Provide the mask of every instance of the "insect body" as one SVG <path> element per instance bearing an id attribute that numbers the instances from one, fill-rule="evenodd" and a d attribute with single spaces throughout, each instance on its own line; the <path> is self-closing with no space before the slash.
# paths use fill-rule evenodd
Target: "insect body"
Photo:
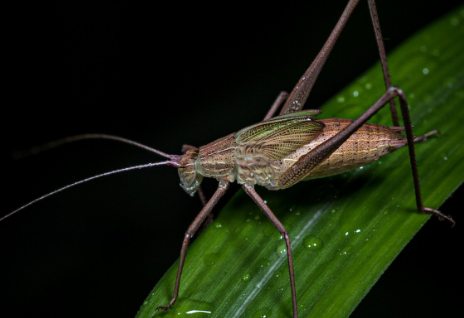
<path id="1" fill-rule="evenodd" d="M 200 185 L 204 177 L 211 177 L 241 184 L 264 186 L 270 190 L 278 190 L 290 187 L 297 182 L 281 182 L 281 178 L 288 169 L 303 156 L 309 153 L 315 148 L 340 132 L 350 124 L 353 120 L 339 119 L 332 119 L 314 120 L 314 116 L 321 112 L 317 110 L 310 110 L 277 117 L 243 129 L 213 142 L 196 150 L 190 150 L 181 158 L 181 164 L 184 168 L 178 169 L 182 188 L 188 193 L 193 196 Z M 380 158 L 407 144 L 407 140 L 397 129 L 375 124 L 365 124 L 354 133 L 336 151 L 301 179 L 306 180 L 325 177 L 345 172 L 367 164 Z"/>
<path id="2" fill-rule="evenodd" d="M 184 155 L 170 155 L 122 138 L 105 135 L 83 135 L 64 140 L 63 142 L 91 138 L 101 138 L 114 139 L 142 147 L 167 158 L 167 161 L 143 165 L 117 170 L 80 181 L 57 190 L 26 205 L 9 214 L 0 220 L 11 215 L 37 201 L 75 185 L 103 176 L 125 171 L 162 165 L 168 165 L 178 168 L 182 188 L 191 195 L 201 191 L 200 186 L 204 177 L 213 177 L 220 183 L 217 190 L 188 228 L 183 241 L 178 271 L 171 301 L 157 309 L 166 310 L 174 305 L 179 295 L 181 276 L 190 241 L 227 189 L 230 182 L 236 182 L 242 185 L 246 193 L 252 198 L 281 234 L 286 244 L 292 299 L 293 317 L 298 318 L 297 296 L 291 244 L 287 230 L 253 188 L 257 185 L 266 187 L 270 190 L 285 189 L 301 181 L 338 174 L 364 165 L 407 145 L 409 150 L 417 202 L 417 207 L 420 212 L 431 213 L 441 218 L 446 218 L 441 212 L 423 206 L 421 196 L 413 145 L 415 141 L 425 140 L 413 137 L 406 99 L 402 90 L 391 85 L 387 69 L 384 49 L 374 1 L 369 1 L 371 13 L 380 53 L 387 90 L 368 110 L 355 120 L 339 119 L 313 119 L 321 112 L 317 110 L 301 110 L 307 99 L 314 83 L 340 33 L 359 0 L 350 0 L 338 23 L 321 51 L 288 97 L 285 93 L 280 95 L 263 121 L 217 140 L 199 148 L 187 147 Z M 395 105 L 391 107 L 394 127 L 389 127 L 365 123 L 379 110 L 395 98 L 399 99 L 405 129 L 399 128 Z M 279 115 L 275 116 L 278 108 L 285 102 Z M 401 134 L 401 130 L 406 130 L 406 138 Z"/>

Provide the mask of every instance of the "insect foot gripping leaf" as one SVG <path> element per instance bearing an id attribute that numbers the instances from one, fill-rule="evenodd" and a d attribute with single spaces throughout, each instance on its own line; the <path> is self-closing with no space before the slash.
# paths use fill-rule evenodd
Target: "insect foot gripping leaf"
<path id="1" fill-rule="evenodd" d="M 404 149 L 378 162 L 342 176 L 303 183 L 282 192 L 258 191 L 287 229 L 291 237 L 295 260 L 295 273 L 298 298 L 298 309 L 300 317 L 347 317 L 361 300 L 393 260 L 430 216 L 415 213 L 415 199 L 409 179 L 411 173 Z M 139 311 L 137 317 L 172 316 L 195 312 L 221 317 L 289 317 L 291 294 L 288 287 L 288 276 L 286 269 L 286 244 L 243 193 L 239 192 L 221 212 L 217 220 L 198 238 L 189 251 L 182 283 L 184 292 L 169 313 L 155 312 L 155 307 L 168 301 L 177 268 L 175 264 L 157 285 Z M 411 104 L 411 118 L 416 130 L 425 133 L 439 127 L 443 135 L 416 146 L 422 180 L 422 188 L 427 205 L 437 208 L 464 179 L 464 165 L 463 130 L 459 128 L 463 116 L 459 106 L 463 103 L 464 71 L 464 58 L 455 43 L 464 36 L 464 28 L 454 20 L 464 18 L 462 7 L 418 34 L 391 54 L 389 60 L 391 69 L 396 69 L 395 80 L 404 90 Z M 363 100 L 376 99 L 380 93 L 373 91 L 383 82 L 376 66 L 323 106 L 325 116 L 352 118 L 364 109 Z M 423 51 L 423 46 L 432 52 L 446 52 L 446 56 L 430 64 L 430 55 Z M 373 116 L 377 123 L 391 125 L 391 117 L 385 112 Z M 424 64 L 431 65 L 428 71 L 434 73 L 439 84 L 434 79 L 425 81 Z"/>

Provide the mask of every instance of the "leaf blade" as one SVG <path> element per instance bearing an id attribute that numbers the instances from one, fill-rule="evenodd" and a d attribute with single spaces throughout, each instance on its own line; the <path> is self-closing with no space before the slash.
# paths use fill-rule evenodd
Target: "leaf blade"
<path id="1" fill-rule="evenodd" d="M 348 316 L 399 252 L 430 216 L 415 213 L 415 204 L 406 151 L 399 151 L 378 162 L 341 176 L 299 184 L 289 190 L 274 193 L 261 189 L 257 190 L 290 232 L 294 254 L 300 317 L 339 317 Z M 281 257 L 283 245 L 275 230 L 245 194 L 239 192 L 225 208 L 217 219 L 197 240 L 189 250 L 183 277 L 180 299 L 169 312 L 154 314 L 161 317 L 183 316 L 190 310 L 213 311 L 213 317 L 259 317 L 265 314 L 271 317 L 288 317 L 291 312 L 291 298 L 285 257 Z M 464 12 L 462 7 L 411 39 L 388 58 L 394 81 L 406 92 L 416 133 L 421 134 L 440 127 L 442 135 L 416 147 L 425 205 L 437 208 L 464 180 L 464 158 L 463 131 L 460 127 L 463 117 L 462 104 L 464 97 L 464 61 L 459 39 L 464 38 L 464 27 L 450 23 L 453 17 Z M 383 92 L 381 73 L 377 65 L 352 85 L 338 94 L 323 107 L 324 115 L 330 117 L 355 118 Z M 171 295 L 177 263 L 160 282 L 139 312 L 138 317 L 152 317 L 156 306 L 167 303 Z M 373 117 L 372 122 L 389 125 L 389 113 L 384 111 Z M 319 242 L 320 248 L 307 248 L 308 242 Z"/>

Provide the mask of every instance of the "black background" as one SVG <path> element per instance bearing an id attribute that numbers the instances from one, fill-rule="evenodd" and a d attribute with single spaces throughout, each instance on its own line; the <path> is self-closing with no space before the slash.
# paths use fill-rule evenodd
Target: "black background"
<path id="1" fill-rule="evenodd" d="M 206 5 L 193 2 L 189 4 L 117 1 L 66 1 L 56 4 L 22 3 L 3 11 L 8 17 L 3 42 L 5 78 L 2 123 L 4 144 L 2 148 L 3 184 L 2 215 L 35 198 L 59 187 L 92 175 L 123 167 L 161 160 L 156 156 L 133 147 L 110 141 L 84 141 L 21 160 L 10 160 L 11 152 L 70 135 L 91 132 L 112 134 L 132 139 L 170 153 L 179 153 L 182 143 L 201 145 L 253 123 L 260 121 L 279 92 L 291 89 L 318 51 L 342 12 L 346 1 L 318 1 L 296 1 L 258 6 L 234 2 Z M 199 199 L 191 199 L 178 186 L 177 172 L 173 168 L 160 167 L 104 178 L 72 189 L 43 201 L 0 224 L 0 317 L 133 317 L 151 289 L 177 257 L 184 231 L 200 208 Z M 459 225 L 453 230 L 433 219 L 426 224 L 355 311 L 351 317 L 412 317 L 460 316 L 462 292 L 454 292 L 461 286 L 457 281 L 462 278 L 462 263 L 459 259 L 463 233 L 458 208 L 461 191 L 441 209 L 454 216 Z M 316 108 L 375 62 L 378 58 L 366 3 L 362 1 L 341 37 L 321 75 L 305 108 Z M 392 49 L 420 28 L 458 5 L 463 1 L 420 2 L 394 0 L 377 3 L 388 51 Z M 206 193 L 212 193 L 216 185 L 206 181 Z"/>

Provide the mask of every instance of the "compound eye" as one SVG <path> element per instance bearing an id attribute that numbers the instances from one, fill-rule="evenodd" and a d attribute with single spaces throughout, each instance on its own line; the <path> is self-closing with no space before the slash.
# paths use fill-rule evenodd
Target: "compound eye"
<path id="1" fill-rule="evenodd" d="M 195 167 L 195 163 L 198 155 L 198 151 L 194 150 L 189 150 L 186 154 L 182 156 L 181 162 L 182 168 L 178 168 L 178 172 L 181 183 L 181 187 L 189 194 L 193 196 L 193 195 L 197 190 L 202 180 L 202 176 L 198 174 Z"/>

